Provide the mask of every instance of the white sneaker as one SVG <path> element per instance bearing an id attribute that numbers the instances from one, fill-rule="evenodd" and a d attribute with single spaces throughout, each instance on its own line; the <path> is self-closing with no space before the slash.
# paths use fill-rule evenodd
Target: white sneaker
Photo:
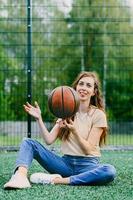
<path id="1" fill-rule="evenodd" d="M 11 179 L 4 185 L 4 189 L 15 189 L 30 188 L 31 187 L 30 183 L 27 177 L 24 176 L 19 173 L 16 172 L 14 175 L 12 175 Z"/>
<path id="2" fill-rule="evenodd" d="M 57 174 L 53 174 L 41 173 L 35 173 L 30 176 L 30 180 L 32 183 L 41 184 L 54 184 L 53 180 L 56 178 L 62 178 L 61 175 Z"/>

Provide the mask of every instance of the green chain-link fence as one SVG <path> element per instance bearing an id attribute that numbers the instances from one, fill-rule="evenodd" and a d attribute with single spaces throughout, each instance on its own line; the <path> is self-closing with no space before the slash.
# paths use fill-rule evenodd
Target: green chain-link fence
<path id="1" fill-rule="evenodd" d="M 31 0 L 2 0 L 0 6 L 0 144 L 1 148 L 16 148 L 23 137 L 30 136 L 34 138 L 40 138 L 38 128 L 32 118 L 28 118 L 23 109 L 23 105 L 27 100 L 32 103 L 37 100 L 42 110 L 43 118 L 49 129 L 54 118 L 48 109 L 47 100 L 49 92 L 57 86 L 62 85 L 70 85 L 77 74 L 81 71 L 96 71 L 99 75 L 102 82 L 102 86 L 110 128 L 109 145 L 128 147 L 133 145 L 133 136 L 132 132 L 133 128 L 133 44 L 133 8 L 130 1 L 108 0 L 110 1 L 102 0 L 37 0 L 39 1 Z"/>

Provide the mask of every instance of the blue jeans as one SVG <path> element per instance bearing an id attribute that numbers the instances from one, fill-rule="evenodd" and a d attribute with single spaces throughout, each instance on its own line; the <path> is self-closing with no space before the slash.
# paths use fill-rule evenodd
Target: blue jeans
<path id="1" fill-rule="evenodd" d="M 70 177 L 70 185 L 103 185 L 108 183 L 114 180 L 116 174 L 116 170 L 115 169 L 112 165 L 106 164 L 103 165 L 99 164 L 99 159 L 96 157 L 88 157 L 74 156 L 66 155 L 62 156 L 62 157 L 57 155 L 53 152 L 49 150 L 42 145 L 38 142 L 34 140 L 28 138 L 23 140 L 21 144 L 19 154 L 18 152 L 18 157 L 16 161 L 16 165 L 15 170 L 20 166 L 24 166 L 28 169 L 32 163 L 33 159 L 37 160 L 42 167 L 49 172 L 49 173 L 54 174 L 54 173 L 59 174 L 63 177 Z"/>

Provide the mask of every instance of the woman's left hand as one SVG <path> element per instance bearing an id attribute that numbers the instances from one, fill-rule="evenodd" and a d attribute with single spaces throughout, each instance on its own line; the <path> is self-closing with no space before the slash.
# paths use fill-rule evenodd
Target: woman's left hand
<path id="1" fill-rule="evenodd" d="M 77 132 L 76 128 L 74 124 L 74 123 L 75 122 L 70 119 L 65 119 L 64 122 L 65 126 L 73 133 L 76 134 Z"/>

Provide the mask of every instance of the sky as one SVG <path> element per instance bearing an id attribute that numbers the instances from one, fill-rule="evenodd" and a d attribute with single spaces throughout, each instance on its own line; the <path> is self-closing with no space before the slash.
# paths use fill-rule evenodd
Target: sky
<path id="1" fill-rule="evenodd" d="M 66 15 L 71 11 L 72 7 L 73 0 L 54 0 L 52 1 L 56 2 L 57 5 L 59 10 L 61 11 Z M 128 5 L 131 9 L 131 13 L 133 9 L 133 0 L 123 0 L 124 4 Z"/>
<path id="2" fill-rule="evenodd" d="M 129 2 L 129 4 L 133 10 L 133 0 L 128 0 Z"/>
<path id="3" fill-rule="evenodd" d="M 57 5 L 59 10 L 61 11 L 66 15 L 70 12 L 72 8 L 72 4 L 73 0 L 54 0 L 54 3 L 55 1 Z"/>

